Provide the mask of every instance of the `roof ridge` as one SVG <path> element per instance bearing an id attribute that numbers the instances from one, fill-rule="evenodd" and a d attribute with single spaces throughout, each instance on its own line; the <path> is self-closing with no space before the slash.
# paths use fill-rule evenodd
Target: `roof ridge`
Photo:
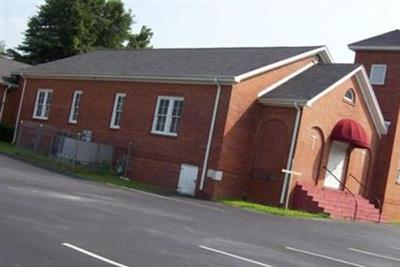
<path id="1" fill-rule="evenodd" d="M 220 47 L 173 47 L 167 48 L 169 47 L 161 48 L 145 48 L 141 49 L 129 48 L 99 48 L 92 51 L 90 52 L 107 51 L 141 51 L 139 52 L 147 51 L 151 51 L 172 50 L 213 50 L 234 49 L 260 49 L 281 48 L 316 48 L 325 47 L 325 45 L 307 45 L 303 46 L 244 46 L 230 47 L 226 46 Z"/>

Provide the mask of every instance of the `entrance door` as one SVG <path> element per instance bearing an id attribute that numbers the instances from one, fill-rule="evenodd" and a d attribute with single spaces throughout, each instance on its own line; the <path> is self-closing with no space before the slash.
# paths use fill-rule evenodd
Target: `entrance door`
<path id="1" fill-rule="evenodd" d="M 344 172 L 347 152 L 348 144 L 340 142 L 334 141 L 331 147 L 327 168 L 334 174 L 336 178 L 340 179 L 340 181 L 343 181 Z M 324 187 L 336 189 L 340 189 L 340 182 L 333 177 L 329 172 L 326 172 L 324 183 Z"/>
<path id="2" fill-rule="evenodd" d="M 182 164 L 181 166 L 181 170 L 178 185 L 177 192 L 181 193 L 182 194 L 194 196 L 195 192 L 197 176 L 198 176 L 198 167 L 192 165 Z"/>

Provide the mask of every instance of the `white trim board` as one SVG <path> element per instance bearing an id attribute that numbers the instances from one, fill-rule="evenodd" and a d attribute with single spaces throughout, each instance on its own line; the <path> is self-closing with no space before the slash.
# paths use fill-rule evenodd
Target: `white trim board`
<path id="1" fill-rule="evenodd" d="M 330 54 L 328 50 L 325 46 L 312 50 L 286 59 L 271 64 L 239 75 L 233 78 L 238 83 L 239 83 L 244 80 L 260 74 L 279 67 L 292 63 L 301 59 L 302 59 L 315 55 L 320 55 L 321 59 L 322 59 L 323 63 L 334 63 L 333 59 Z"/>
<path id="2" fill-rule="evenodd" d="M 354 51 L 360 50 L 371 51 L 400 51 L 400 46 L 371 46 L 353 45 L 349 45 L 348 48 Z"/>
<path id="3" fill-rule="evenodd" d="M 316 64 L 317 64 L 316 62 L 312 62 L 306 65 L 294 72 L 290 74 L 278 81 L 274 83 L 258 93 L 257 97 L 261 97 L 265 94 L 273 90 L 279 86 L 285 83 L 291 79 L 307 70 Z"/>

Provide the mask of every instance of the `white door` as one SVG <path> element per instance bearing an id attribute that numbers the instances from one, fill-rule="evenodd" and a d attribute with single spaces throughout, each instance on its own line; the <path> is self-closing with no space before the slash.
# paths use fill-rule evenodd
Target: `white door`
<path id="1" fill-rule="evenodd" d="M 181 166 L 181 170 L 178 185 L 177 191 L 182 194 L 194 196 L 195 192 L 197 176 L 198 176 L 198 168 L 199 167 L 191 165 L 183 164 Z"/>
<path id="2" fill-rule="evenodd" d="M 334 141 L 331 147 L 327 168 L 341 181 L 343 181 L 344 172 L 347 152 L 348 144 L 340 142 Z M 327 171 L 324 182 L 324 187 L 336 189 L 340 189 L 340 182 L 336 179 Z"/>

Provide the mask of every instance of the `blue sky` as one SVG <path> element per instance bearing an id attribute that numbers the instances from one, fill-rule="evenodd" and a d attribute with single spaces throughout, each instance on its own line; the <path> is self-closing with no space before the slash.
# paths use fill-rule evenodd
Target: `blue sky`
<path id="1" fill-rule="evenodd" d="M 392 30 L 400 28 L 400 1 L 396 0 L 284 0 L 249 0 L 245 1 L 223 0 L 173 0 L 155 1 L 149 0 L 133 1 L 125 0 L 125 4 L 135 15 L 136 24 L 133 28 L 135 32 L 144 24 L 153 29 L 155 35 L 152 41 L 153 46 L 157 48 L 166 47 L 218 47 L 241 46 L 274 46 L 327 45 L 336 62 L 352 62 L 354 54 L 346 47 L 349 43 Z M 39 0 L 0 0 L 0 38 L 6 42 L 7 47 L 14 47 L 22 41 L 28 18 L 35 14 L 37 6 L 44 2 Z"/>

